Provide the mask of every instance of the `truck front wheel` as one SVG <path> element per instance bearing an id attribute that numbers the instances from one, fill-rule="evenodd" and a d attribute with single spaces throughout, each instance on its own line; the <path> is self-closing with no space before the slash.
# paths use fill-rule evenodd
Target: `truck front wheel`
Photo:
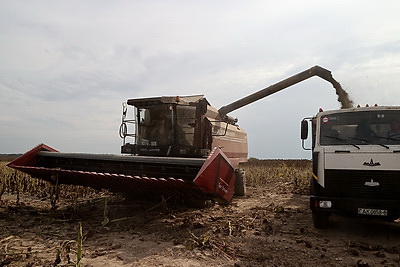
<path id="1" fill-rule="evenodd" d="M 329 222 L 329 213 L 323 213 L 313 212 L 312 214 L 313 224 L 315 228 L 319 229 L 323 229 L 328 228 Z"/>

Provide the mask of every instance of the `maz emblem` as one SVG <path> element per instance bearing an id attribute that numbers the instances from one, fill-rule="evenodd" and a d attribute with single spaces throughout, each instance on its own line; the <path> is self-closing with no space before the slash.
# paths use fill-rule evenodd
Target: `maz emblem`
<path id="1" fill-rule="evenodd" d="M 364 162 L 363 165 L 366 166 L 375 167 L 373 166 L 378 166 L 382 165 L 378 162 L 374 162 L 372 158 L 370 161 L 371 162 Z"/>
<path id="2" fill-rule="evenodd" d="M 372 187 L 376 187 L 380 185 L 379 182 L 375 182 L 372 178 L 371 181 L 365 182 L 364 185 L 367 186 Z"/>

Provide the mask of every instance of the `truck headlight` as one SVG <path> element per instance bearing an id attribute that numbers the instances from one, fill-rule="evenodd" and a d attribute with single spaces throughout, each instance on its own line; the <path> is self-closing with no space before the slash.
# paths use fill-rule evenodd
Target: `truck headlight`
<path id="1" fill-rule="evenodd" d="M 319 201 L 319 207 L 322 208 L 331 208 L 332 206 L 332 202 L 327 200 L 321 200 L 323 201 Z"/>

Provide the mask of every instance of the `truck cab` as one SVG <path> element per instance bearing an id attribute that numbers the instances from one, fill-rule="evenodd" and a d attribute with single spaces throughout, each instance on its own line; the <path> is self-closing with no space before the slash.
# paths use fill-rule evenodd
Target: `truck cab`
<path id="1" fill-rule="evenodd" d="M 304 149 L 304 142 L 308 137 L 308 126 L 311 122 L 311 130 L 312 140 L 311 144 L 313 169 L 310 185 L 310 207 L 312 211 L 314 227 L 319 228 L 327 228 L 329 221 L 329 216 L 333 213 L 340 213 L 350 215 L 370 217 L 380 217 L 389 220 L 397 219 L 400 215 L 400 107 L 378 106 L 362 107 L 319 112 L 315 117 L 303 119 L 301 128 Z"/>

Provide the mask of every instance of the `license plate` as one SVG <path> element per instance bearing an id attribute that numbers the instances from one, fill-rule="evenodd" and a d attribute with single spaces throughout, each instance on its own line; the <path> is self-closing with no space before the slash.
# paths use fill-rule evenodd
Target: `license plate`
<path id="1" fill-rule="evenodd" d="M 364 215 L 381 216 L 387 216 L 387 210 L 376 209 L 362 208 L 358 208 L 358 214 L 360 215 Z"/>

